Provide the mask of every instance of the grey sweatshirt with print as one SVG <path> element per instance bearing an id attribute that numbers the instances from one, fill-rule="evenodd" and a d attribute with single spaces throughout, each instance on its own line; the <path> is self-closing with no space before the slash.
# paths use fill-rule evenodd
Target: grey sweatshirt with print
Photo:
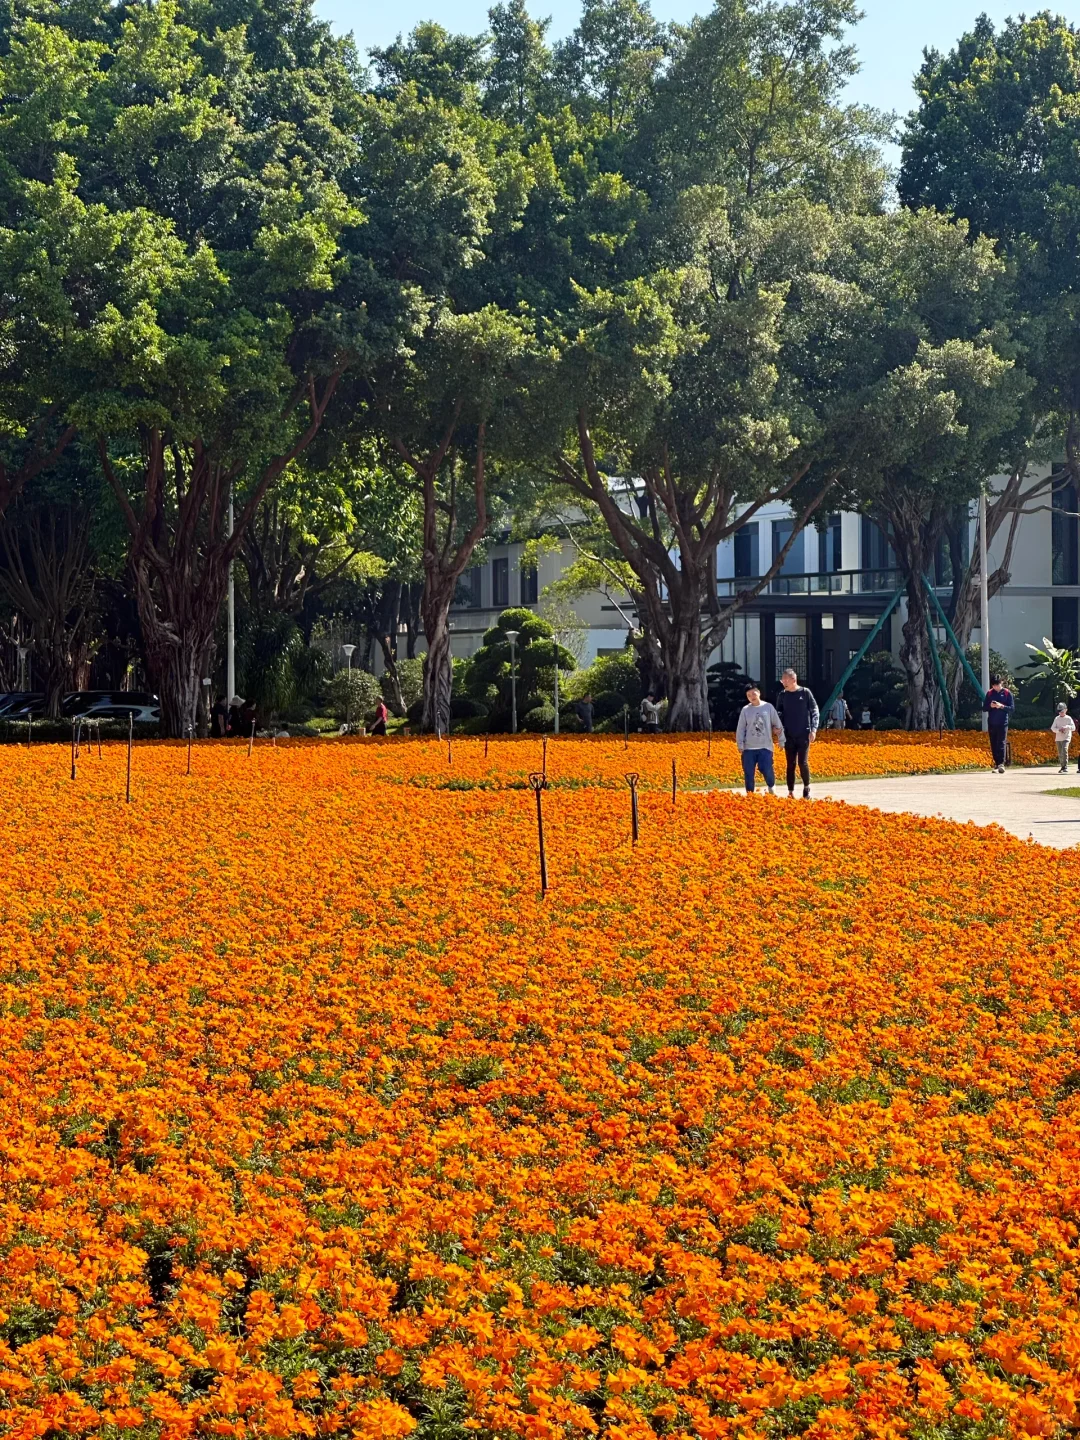
<path id="1" fill-rule="evenodd" d="M 756 706 L 748 704 L 741 710 L 736 733 L 736 743 L 740 752 L 746 749 L 774 749 L 773 732 L 779 732 L 779 743 L 784 744 L 784 733 L 779 715 L 771 703 L 764 702 Z"/>

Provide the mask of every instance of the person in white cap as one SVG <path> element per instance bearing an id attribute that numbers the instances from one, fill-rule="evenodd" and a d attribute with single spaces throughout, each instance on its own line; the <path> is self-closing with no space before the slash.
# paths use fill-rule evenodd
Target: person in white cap
<path id="1" fill-rule="evenodd" d="M 1068 763 L 1071 740 L 1076 728 L 1075 722 L 1067 712 L 1067 706 L 1064 701 L 1057 704 L 1055 718 L 1050 728 L 1055 738 L 1059 763 L 1059 773 L 1068 774 Z"/>

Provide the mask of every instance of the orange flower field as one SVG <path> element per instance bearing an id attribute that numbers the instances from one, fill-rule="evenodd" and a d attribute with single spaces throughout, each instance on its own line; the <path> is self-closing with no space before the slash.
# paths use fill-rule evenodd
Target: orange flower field
<path id="1" fill-rule="evenodd" d="M 547 774 L 551 788 L 597 785 L 624 788 L 627 771 L 639 773 L 642 788 L 670 789 L 672 760 L 676 760 L 678 784 L 691 790 L 742 785 L 741 761 L 732 734 L 716 734 L 711 739 L 681 736 L 628 737 L 605 735 L 548 737 Z M 406 783 L 425 787 L 457 789 L 525 786 L 529 772 L 543 768 L 543 739 L 531 734 L 514 738 L 468 739 L 371 742 L 348 746 L 354 771 L 381 783 Z M 989 768 L 988 740 L 981 732 L 955 731 L 940 740 L 934 733 L 823 731 L 813 746 L 813 775 L 821 780 Z M 1049 764 L 1055 756 L 1053 736 L 1048 732 L 1013 731 L 1010 738 L 1012 762 L 1017 765 Z"/>
<path id="2" fill-rule="evenodd" d="M 433 743 L 196 746 L 189 777 L 184 746 L 136 746 L 132 805 L 124 805 L 124 747 L 80 758 L 75 782 L 62 746 L 0 750 L 5 867 L 0 883 L 0 1434 L 16 1437 L 357 1436 L 444 1440 L 579 1437 L 1063 1437 L 1080 1427 L 1080 933 L 1076 857 L 975 828 L 845 806 L 665 791 L 674 757 L 681 780 L 735 781 L 731 740 L 614 741 L 553 741 L 544 809 L 551 889 L 538 893 L 535 799 L 515 786 L 540 763 L 539 740 Z M 982 735 L 824 737 L 813 755 L 822 776 L 985 764 Z M 639 844 L 631 846 L 626 768 L 645 777 Z M 1014 757 L 1045 757 L 1050 736 L 1014 736 Z"/>

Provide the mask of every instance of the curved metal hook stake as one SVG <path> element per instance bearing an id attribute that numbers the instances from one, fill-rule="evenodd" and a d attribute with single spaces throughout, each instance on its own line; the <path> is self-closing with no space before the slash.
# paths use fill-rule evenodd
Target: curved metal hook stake
<path id="1" fill-rule="evenodd" d="M 546 776 L 539 772 L 531 772 L 528 778 L 530 787 L 535 795 L 537 815 L 540 872 L 542 899 L 546 894 L 548 883 L 542 805 L 542 795 L 547 786 Z"/>
<path id="2" fill-rule="evenodd" d="M 640 775 L 636 772 L 627 773 L 625 778 L 630 789 L 631 801 L 632 843 L 636 845 L 639 837 L 639 823 L 637 785 Z"/>

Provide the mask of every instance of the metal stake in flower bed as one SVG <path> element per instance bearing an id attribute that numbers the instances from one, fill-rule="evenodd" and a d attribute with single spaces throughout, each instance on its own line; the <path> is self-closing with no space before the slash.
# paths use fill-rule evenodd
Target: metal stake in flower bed
<path id="1" fill-rule="evenodd" d="M 671 767 L 671 788 L 672 808 L 674 809 L 676 804 L 677 782 L 676 760 L 673 757 Z"/>
<path id="2" fill-rule="evenodd" d="M 485 735 L 484 750 L 484 754 L 485 760 L 488 756 L 488 746 L 489 742 L 487 734 Z"/>
<path id="3" fill-rule="evenodd" d="M 187 763 L 186 773 L 189 777 L 191 774 L 192 747 L 193 733 L 193 726 L 189 723 L 188 728 Z"/>
<path id="4" fill-rule="evenodd" d="M 129 728 L 127 754 L 126 791 L 126 803 L 131 803 L 131 777 L 132 755 L 133 727 L 133 713 L 129 713 Z"/>
<path id="5" fill-rule="evenodd" d="M 546 895 L 548 883 L 542 805 L 542 794 L 547 784 L 545 776 L 541 773 L 534 772 L 529 775 L 529 783 L 535 795 L 537 815 L 540 871 L 542 898 Z"/>
<path id="6" fill-rule="evenodd" d="M 452 742 L 451 733 L 448 727 L 447 735 L 448 767 L 452 768 Z"/>
<path id="7" fill-rule="evenodd" d="M 70 766 L 70 777 L 73 782 L 76 778 L 76 722 L 73 718 L 72 724 L 71 741 Z"/>
<path id="8" fill-rule="evenodd" d="M 545 782 L 547 777 L 547 737 L 545 734 L 542 741 L 542 771 Z"/>
<path id="9" fill-rule="evenodd" d="M 257 728 L 253 721 L 251 731 L 249 737 L 249 743 L 248 756 L 251 757 L 256 731 Z"/>
<path id="10" fill-rule="evenodd" d="M 628 750 L 628 726 L 629 708 L 628 704 L 624 704 L 624 749 Z"/>
<path id="11" fill-rule="evenodd" d="M 630 789 L 631 801 L 632 843 L 636 845 L 639 837 L 639 821 L 637 787 L 639 776 L 637 772 L 630 772 L 625 778 Z"/>
<path id="12" fill-rule="evenodd" d="M 28 749 L 31 745 L 32 735 L 32 715 L 28 713 Z"/>
<path id="13" fill-rule="evenodd" d="M 96 726 L 96 734 L 98 758 L 100 759 L 102 754 L 101 739 L 101 723 L 99 719 Z"/>

